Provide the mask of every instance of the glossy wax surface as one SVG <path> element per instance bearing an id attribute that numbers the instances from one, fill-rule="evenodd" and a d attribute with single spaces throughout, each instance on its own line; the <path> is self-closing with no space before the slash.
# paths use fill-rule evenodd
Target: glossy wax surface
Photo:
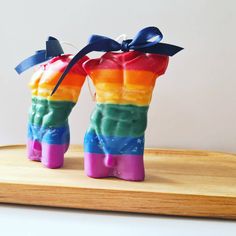
<path id="1" fill-rule="evenodd" d="M 64 158 L 64 153 L 68 150 L 70 139 L 70 134 L 68 120 L 71 111 L 78 99 L 82 85 L 83 85 L 86 75 L 81 64 L 88 59 L 85 57 L 78 61 L 69 73 L 56 92 L 53 96 L 50 95 L 63 72 L 73 57 L 69 55 L 62 55 L 54 58 L 39 67 L 39 68 L 33 75 L 29 84 L 32 92 L 32 104 L 29 113 L 28 136 L 27 148 L 28 152 L 28 159 L 35 161 L 41 161 L 43 165 L 49 168 L 59 168 L 63 166 Z"/>
<path id="2" fill-rule="evenodd" d="M 168 64 L 168 57 L 154 54 L 147 54 L 135 51 L 120 53 L 107 52 L 101 58 L 89 60 L 83 66 L 93 81 L 96 88 L 97 105 L 91 117 L 91 125 L 88 131 L 93 130 L 98 134 L 108 136 L 125 136 L 137 137 L 143 135 L 147 124 L 147 113 L 149 104 L 151 100 L 153 88 L 154 88 L 157 77 L 164 73 Z"/>
<path id="3" fill-rule="evenodd" d="M 67 55 L 62 55 L 54 58 L 47 63 L 43 65 L 34 73 L 32 77 L 29 85 L 31 89 L 32 93 L 32 104 L 31 108 L 29 112 L 29 122 L 34 125 L 45 127 L 55 127 L 62 126 L 66 122 L 71 110 L 77 101 L 80 93 L 81 88 L 84 82 L 86 75 L 82 67 L 82 63 L 87 59 L 84 58 L 77 63 L 72 69 L 64 80 L 61 85 L 53 96 L 50 95 L 56 83 L 62 74 L 72 57 L 73 56 Z"/>
<path id="4" fill-rule="evenodd" d="M 97 102 L 100 103 L 123 104 L 141 106 L 148 106 L 151 100 L 152 92 L 156 82 L 156 78 L 164 73 L 168 63 L 168 57 L 154 54 L 147 54 L 135 51 L 120 53 L 108 52 L 98 59 L 93 59 L 86 62 L 84 66 L 87 72 L 94 82 L 96 88 Z"/>
<path id="5" fill-rule="evenodd" d="M 168 57 L 154 54 L 147 54 L 135 51 L 119 53 L 107 52 L 101 58 L 89 60 L 84 64 L 85 70 L 92 80 L 96 88 L 96 96 L 97 104 L 91 116 L 90 126 L 86 133 L 84 141 L 85 161 L 85 171 L 87 175 L 96 178 L 113 177 L 134 181 L 142 181 L 145 175 L 143 158 L 144 146 L 144 134 L 147 124 L 147 114 L 153 91 L 157 77 L 161 75 L 165 72 L 168 62 Z"/>

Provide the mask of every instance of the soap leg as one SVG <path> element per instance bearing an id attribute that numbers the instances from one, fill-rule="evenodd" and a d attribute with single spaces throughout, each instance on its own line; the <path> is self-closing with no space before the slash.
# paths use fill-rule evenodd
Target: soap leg
<path id="1" fill-rule="evenodd" d="M 93 178 L 103 178 L 111 176 L 110 172 L 110 168 L 106 167 L 104 162 L 105 158 L 105 154 L 88 153 L 84 153 L 84 166 L 86 175 Z"/>
<path id="2" fill-rule="evenodd" d="M 90 131 L 85 134 L 84 143 L 84 164 L 85 172 L 89 177 L 98 178 L 103 178 L 111 176 L 110 171 L 111 173 L 111 169 L 105 165 L 105 163 L 106 157 L 101 144 L 97 135 L 94 131 Z"/>
<path id="3" fill-rule="evenodd" d="M 113 153 L 117 153 L 116 158 L 116 167 L 114 171 L 114 175 L 118 178 L 131 181 L 143 181 L 145 176 L 144 169 L 143 153 L 144 151 L 144 136 L 139 136 L 141 137 L 124 137 L 120 138 L 118 137 L 116 138 L 113 146 L 111 147 L 112 142 L 108 142 L 107 145 L 109 145 Z"/>
<path id="4" fill-rule="evenodd" d="M 145 176 L 144 171 L 143 153 L 144 151 L 144 136 L 140 136 L 138 137 L 103 137 L 105 147 L 108 153 L 113 153 L 108 155 L 107 154 L 108 160 L 105 165 L 113 164 L 113 176 L 122 179 L 132 181 L 143 181 Z"/>
<path id="5" fill-rule="evenodd" d="M 116 170 L 114 173 L 116 177 L 122 179 L 132 181 L 143 181 L 145 177 L 143 155 L 129 155 L 125 154 L 127 155 L 118 155 L 117 158 L 117 165 Z"/>
<path id="6" fill-rule="evenodd" d="M 69 126 L 63 126 L 65 127 L 55 128 L 48 128 L 43 138 L 42 143 L 42 157 L 41 161 L 42 163 L 45 167 L 54 169 L 55 168 L 59 168 L 63 166 L 64 162 L 64 154 L 67 150 L 69 146 Z"/>
<path id="7" fill-rule="evenodd" d="M 65 145 L 52 144 L 42 143 L 42 157 L 41 161 L 44 166 L 48 168 L 52 168 L 53 169 L 62 167 L 64 163 L 64 159 Z"/>
<path id="8" fill-rule="evenodd" d="M 28 158 L 33 161 L 41 161 L 42 151 L 41 143 L 37 140 L 34 140 L 28 139 L 27 144 L 27 148 Z"/>
<path id="9" fill-rule="evenodd" d="M 28 132 L 27 149 L 27 155 L 30 160 L 35 161 L 40 161 L 41 159 L 42 149 L 40 139 L 40 134 L 41 136 L 40 130 L 39 128 L 34 126 L 29 123 L 28 126 Z"/>

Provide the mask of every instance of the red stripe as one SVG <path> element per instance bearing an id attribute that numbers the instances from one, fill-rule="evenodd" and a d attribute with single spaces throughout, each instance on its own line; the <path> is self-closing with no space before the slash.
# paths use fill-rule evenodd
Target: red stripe
<path id="1" fill-rule="evenodd" d="M 149 71 L 154 73 L 158 75 L 160 75 L 164 74 L 168 64 L 168 56 L 161 55 L 155 54 L 149 54 L 136 51 L 129 51 L 131 52 L 117 53 L 111 52 L 105 53 L 102 57 L 95 59 L 88 60 L 88 61 L 84 63 L 84 67 L 85 71 L 89 74 L 94 70 L 101 69 L 111 69 L 132 70 L 136 70 Z"/>

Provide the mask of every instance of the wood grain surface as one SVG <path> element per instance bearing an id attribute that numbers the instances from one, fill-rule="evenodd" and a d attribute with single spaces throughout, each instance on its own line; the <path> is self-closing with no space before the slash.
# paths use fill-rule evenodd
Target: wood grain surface
<path id="1" fill-rule="evenodd" d="M 4 146 L 0 147 L 0 203 L 9 203 L 86 209 L 131 212 L 157 214 L 221 218 L 236 219 L 236 155 L 224 153 L 201 151 L 156 149 L 146 149 L 145 156 L 146 178 L 144 182 L 130 182 L 112 178 L 102 179 L 93 179 L 86 176 L 83 169 L 83 152 L 82 147 L 72 145 L 66 156 L 65 163 L 63 168 L 54 170 L 45 168 L 38 162 L 29 161 L 26 157 L 26 148 L 22 145 L 17 145 L 13 146 Z"/>

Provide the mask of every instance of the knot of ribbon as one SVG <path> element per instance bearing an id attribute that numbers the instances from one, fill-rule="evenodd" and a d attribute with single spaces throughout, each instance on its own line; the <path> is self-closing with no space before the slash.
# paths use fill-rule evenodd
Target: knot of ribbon
<path id="1" fill-rule="evenodd" d="M 163 37 L 162 33 L 158 28 L 154 27 L 146 27 L 137 33 L 133 39 L 129 39 L 125 40 L 121 43 L 118 42 L 110 38 L 104 36 L 96 35 L 91 36 L 87 46 L 86 46 L 77 53 L 70 62 L 61 76 L 58 81 L 51 94 L 53 95 L 67 74 L 70 70 L 76 63 L 80 59 L 87 54 L 93 51 L 105 52 L 114 51 L 128 51 L 133 50 L 142 52 L 147 53 L 151 53 L 172 56 L 183 49 L 183 48 L 173 45 L 162 43 L 160 43 Z"/>
<path id="2" fill-rule="evenodd" d="M 51 59 L 51 58 L 64 54 L 64 52 L 58 40 L 55 38 L 51 36 L 49 36 L 47 41 L 46 42 L 46 49 L 36 51 L 35 54 L 27 58 L 18 64 L 15 68 L 16 72 L 19 74 L 36 65 Z"/>
<path id="3" fill-rule="evenodd" d="M 130 40 L 123 40 L 121 44 L 121 51 L 124 51 L 125 52 L 129 51 L 129 46 Z"/>

